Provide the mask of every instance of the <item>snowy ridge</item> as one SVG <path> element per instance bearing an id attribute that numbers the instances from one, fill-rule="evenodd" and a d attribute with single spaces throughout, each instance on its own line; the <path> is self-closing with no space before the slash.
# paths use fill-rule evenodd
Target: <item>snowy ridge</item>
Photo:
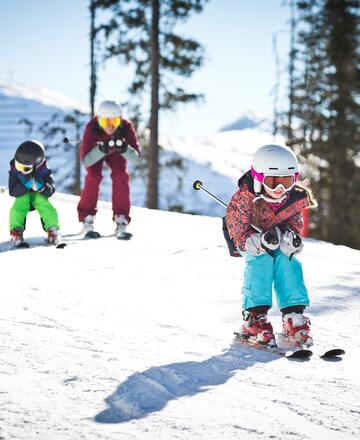
<path id="1" fill-rule="evenodd" d="M 311 439 L 350 440 L 360 436 L 358 401 L 360 386 L 357 364 L 360 353 L 358 333 L 360 251 L 308 239 L 301 257 L 312 304 L 309 310 L 316 348 L 335 345 L 346 349 L 346 356 L 339 362 L 326 362 L 315 356 L 309 361 L 290 361 L 270 354 L 232 345 L 232 333 L 240 327 L 243 259 L 229 257 L 222 236 L 220 219 L 133 208 L 130 229 L 134 236 L 131 242 L 120 242 L 112 237 L 111 206 L 106 202 L 100 202 L 96 225 L 105 237 L 91 241 L 73 241 L 63 251 L 40 246 L 24 250 L 4 252 L 8 235 L 7 214 L 13 201 L 6 193 L 0 193 L 0 260 L 2 271 L 0 334 L 0 438 L 22 440 L 115 439 L 235 439 Z M 76 197 L 57 193 L 52 199 L 59 212 L 63 236 L 67 239 L 79 230 L 76 215 Z M 26 235 L 31 243 L 44 236 L 37 213 L 28 215 Z M 280 316 L 275 306 L 270 315 L 275 331 L 280 331 Z"/>
<path id="2" fill-rule="evenodd" d="M 203 137 L 188 137 L 160 136 L 160 144 L 162 148 L 161 163 L 159 207 L 165 210 L 178 210 L 193 213 L 217 216 L 223 215 L 223 208 L 217 205 L 213 200 L 200 196 L 192 190 L 191 183 L 196 180 L 201 179 L 209 190 L 214 192 L 227 203 L 236 189 L 238 179 L 250 166 L 252 155 L 260 145 L 275 142 L 284 142 L 281 137 L 273 137 L 260 117 L 249 113 L 247 117 L 262 124 L 253 128 L 216 133 Z M 0 82 L 0 120 L 3 128 L 0 138 L 0 185 L 7 185 L 8 173 L 8 165 L 18 145 L 26 139 L 35 138 L 47 144 L 44 134 L 34 128 L 52 118 L 56 113 L 60 115 L 55 125 L 61 126 L 61 115 L 73 110 L 82 110 L 69 99 L 55 92 L 43 89 L 38 89 L 20 84 L 12 84 Z M 57 150 L 58 154 L 48 158 L 48 165 L 54 172 L 54 179 L 58 191 L 65 191 L 72 183 L 63 176 L 69 176 L 74 160 L 74 150 L 68 145 L 68 151 Z M 146 196 L 146 185 L 144 176 L 134 170 L 133 164 L 129 163 L 131 174 L 131 186 L 132 202 L 137 206 L 145 206 Z M 102 199 L 110 201 L 112 196 L 109 173 L 105 168 L 101 192 Z M 67 136 L 71 139 L 77 138 L 73 126 L 64 126 Z M 63 134 L 59 133 L 50 143 L 62 143 Z M 34 123 L 34 127 L 19 122 L 25 119 Z M 168 162 L 181 163 L 180 167 L 168 166 Z"/>
<path id="3" fill-rule="evenodd" d="M 43 104 L 45 106 L 52 107 L 66 111 L 78 110 L 86 113 L 89 110 L 81 107 L 69 98 L 62 94 L 45 88 L 38 88 L 29 86 L 24 84 L 3 82 L 0 81 L 0 90 L 1 94 L 10 97 L 23 99 Z"/>

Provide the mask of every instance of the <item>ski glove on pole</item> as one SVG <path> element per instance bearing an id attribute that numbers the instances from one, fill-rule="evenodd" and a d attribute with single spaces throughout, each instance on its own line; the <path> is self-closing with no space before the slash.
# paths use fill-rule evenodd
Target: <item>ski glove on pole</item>
<path id="1" fill-rule="evenodd" d="M 128 148 L 128 146 L 127 142 L 121 139 L 111 139 L 107 142 L 97 141 L 96 145 L 102 153 L 107 154 L 108 154 L 113 151 L 114 151 L 118 152 L 122 154 L 126 152 Z"/>
<path id="2" fill-rule="evenodd" d="M 128 148 L 128 146 L 127 142 L 121 139 L 117 139 L 116 141 L 114 140 L 110 140 L 109 142 L 109 146 L 115 149 L 115 151 L 120 153 L 122 154 L 126 152 Z"/>
<path id="3" fill-rule="evenodd" d="M 108 144 L 107 142 L 98 141 L 97 143 L 96 141 L 96 145 L 101 152 L 105 154 L 108 154 L 110 152 L 111 148 Z"/>
<path id="4" fill-rule="evenodd" d="M 281 237 L 280 244 L 280 249 L 282 253 L 290 257 L 291 260 L 292 256 L 302 251 L 302 250 L 304 246 L 301 238 L 299 234 L 297 234 L 290 230 L 286 230 L 282 235 Z"/>
<path id="5" fill-rule="evenodd" d="M 281 233 L 280 229 L 276 226 L 262 233 L 261 234 L 261 243 L 265 250 L 269 250 L 272 251 L 277 249 L 280 245 Z"/>
<path id="6" fill-rule="evenodd" d="M 250 254 L 256 256 L 262 255 L 266 252 L 270 253 L 272 251 L 278 248 L 280 244 L 281 232 L 278 227 L 274 227 L 267 231 L 260 233 L 260 232 L 252 234 L 246 241 L 245 246 L 245 250 Z"/>
<path id="7" fill-rule="evenodd" d="M 44 187 L 44 182 L 36 180 L 34 180 L 32 187 L 33 191 L 38 192 L 38 191 L 41 192 Z"/>

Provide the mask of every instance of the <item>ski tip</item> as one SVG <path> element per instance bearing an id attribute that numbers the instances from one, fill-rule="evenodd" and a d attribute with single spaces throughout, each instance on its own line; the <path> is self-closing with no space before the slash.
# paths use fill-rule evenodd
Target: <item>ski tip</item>
<path id="1" fill-rule="evenodd" d="M 132 238 L 133 234 L 128 232 L 125 232 L 120 234 L 116 237 L 120 240 L 130 240 Z"/>
<path id="2" fill-rule="evenodd" d="M 345 354 L 345 351 L 342 349 L 338 349 L 332 349 L 327 351 L 320 356 L 322 359 L 326 359 L 336 357 L 341 356 Z"/>
<path id="3" fill-rule="evenodd" d="M 290 358 L 310 358 L 313 354 L 314 353 L 310 350 L 306 349 L 300 349 L 302 350 L 297 350 L 293 352 L 286 353 L 285 356 L 285 357 Z"/>
<path id="4" fill-rule="evenodd" d="M 62 243 L 64 242 L 57 244 L 56 247 L 58 249 L 62 249 L 66 247 L 67 245 L 67 243 Z"/>
<path id="5" fill-rule="evenodd" d="M 96 231 L 90 231 L 85 234 L 85 238 L 87 238 L 96 239 L 101 237 L 100 233 Z"/>

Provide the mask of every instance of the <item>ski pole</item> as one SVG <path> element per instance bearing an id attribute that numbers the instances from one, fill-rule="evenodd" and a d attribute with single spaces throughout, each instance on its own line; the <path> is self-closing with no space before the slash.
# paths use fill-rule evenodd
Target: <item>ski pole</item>
<path id="1" fill-rule="evenodd" d="M 201 190 L 206 193 L 206 194 L 217 202 L 221 205 L 226 208 L 227 206 L 227 204 L 223 201 L 204 188 L 202 182 L 199 180 L 195 180 L 197 181 L 193 182 L 193 189 L 197 190 Z"/>
<path id="2" fill-rule="evenodd" d="M 193 189 L 197 190 L 201 190 L 207 194 L 210 197 L 216 201 L 221 205 L 226 208 L 227 208 L 227 204 L 209 191 L 204 188 L 202 183 L 200 180 L 196 180 L 193 184 Z M 253 224 L 249 225 L 256 231 L 260 233 L 263 233 L 262 229 Z M 264 250 L 272 257 L 274 257 L 272 251 L 264 246 L 263 245 Z M 273 239 L 273 244 L 277 244 L 276 241 L 278 242 L 278 239 L 272 236 L 271 238 Z"/>
<path id="3" fill-rule="evenodd" d="M 207 194 L 208 196 L 212 198 L 216 201 L 221 205 L 226 208 L 227 208 L 227 204 L 209 191 L 204 188 L 202 182 L 199 180 L 195 180 L 197 181 L 193 182 L 193 189 L 197 190 L 201 190 Z M 262 230 L 260 228 L 253 224 L 251 224 L 251 227 L 258 232 L 262 232 Z"/>

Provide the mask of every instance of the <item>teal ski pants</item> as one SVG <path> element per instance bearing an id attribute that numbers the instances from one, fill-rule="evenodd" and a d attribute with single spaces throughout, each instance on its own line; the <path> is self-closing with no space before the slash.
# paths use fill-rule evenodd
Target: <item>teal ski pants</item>
<path id="1" fill-rule="evenodd" d="M 288 256 L 277 250 L 273 252 L 274 258 L 266 253 L 259 256 L 252 256 L 246 252 L 242 254 L 245 259 L 245 263 L 244 282 L 242 290 L 243 296 L 243 308 L 246 309 L 258 306 L 265 305 L 272 306 L 272 297 L 273 285 L 277 304 L 280 309 L 297 305 L 309 305 L 309 299 L 307 290 L 304 283 L 302 267 L 301 263 L 294 256 L 290 261 Z"/>
<path id="2" fill-rule="evenodd" d="M 17 229 L 24 230 L 27 215 L 32 208 L 36 209 L 40 215 L 45 231 L 52 227 L 59 229 L 59 224 L 57 211 L 46 197 L 36 192 L 30 192 L 18 197 L 17 197 L 10 211 L 10 231 Z"/>

